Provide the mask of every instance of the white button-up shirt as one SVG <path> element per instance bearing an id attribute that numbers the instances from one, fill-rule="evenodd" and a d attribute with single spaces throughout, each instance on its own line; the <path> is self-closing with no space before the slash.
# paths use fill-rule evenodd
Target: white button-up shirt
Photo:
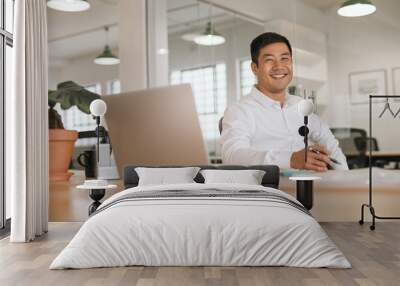
<path id="1" fill-rule="evenodd" d="M 304 138 L 299 134 L 298 130 L 304 123 L 304 117 L 299 114 L 297 110 L 297 105 L 301 98 L 297 96 L 290 95 L 286 95 L 283 107 L 282 108 L 280 102 L 273 100 L 259 91 L 255 86 L 250 94 L 228 108 L 225 112 L 222 124 L 222 131 L 221 138 L 223 162 L 227 164 L 256 165 L 254 164 L 273 164 L 277 165 L 281 168 L 290 168 L 290 160 L 292 153 L 300 150 L 304 148 Z M 332 164 L 334 169 L 348 170 L 346 159 L 338 145 L 338 141 L 334 137 L 329 128 L 317 115 L 313 114 L 309 116 L 308 125 L 310 132 L 308 137 L 309 145 L 316 144 L 324 145 L 331 153 L 330 157 L 335 159 L 342 164 Z"/>

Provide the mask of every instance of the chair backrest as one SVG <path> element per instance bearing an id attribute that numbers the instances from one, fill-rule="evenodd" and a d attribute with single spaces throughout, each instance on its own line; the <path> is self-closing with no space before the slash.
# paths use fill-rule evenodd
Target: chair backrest
<path id="1" fill-rule="evenodd" d="M 373 151 L 377 151 L 381 150 L 379 148 L 379 146 L 376 138 L 372 137 L 373 138 L 368 137 L 367 140 L 367 145 L 366 143 L 367 151 L 369 150 L 369 145 L 371 141 L 372 152 Z"/>
<path id="2" fill-rule="evenodd" d="M 365 130 L 356 128 L 349 128 L 346 127 L 342 128 L 331 128 L 333 135 L 338 139 L 340 147 L 345 154 L 364 153 L 367 149 L 367 134 Z"/>
<path id="3" fill-rule="evenodd" d="M 223 126 L 222 125 L 223 121 L 223 117 L 221 117 L 219 121 L 219 126 L 218 124 L 219 130 L 220 135 L 221 135 Z"/>
<path id="4" fill-rule="evenodd" d="M 369 151 L 370 141 L 371 143 L 371 150 L 374 151 L 379 151 L 378 143 L 377 142 L 376 138 L 372 137 L 373 138 L 368 137 L 366 138 L 360 137 L 356 137 L 355 140 L 356 146 L 361 150 Z"/>

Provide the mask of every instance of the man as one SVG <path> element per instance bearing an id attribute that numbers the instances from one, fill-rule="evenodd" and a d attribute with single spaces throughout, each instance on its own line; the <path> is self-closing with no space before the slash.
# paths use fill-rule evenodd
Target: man
<path id="1" fill-rule="evenodd" d="M 298 134 L 298 128 L 303 125 L 304 120 L 297 110 L 297 103 L 303 99 L 299 97 L 286 94 L 286 89 L 293 77 L 292 52 L 290 43 L 284 36 L 274 33 L 264 33 L 255 38 L 251 44 L 252 70 L 257 78 L 257 83 L 253 88 L 250 94 L 227 109 L 224 114 L 221 138 L 223 162 L 229 164 L 242 164 L 246 165 L 263 164 L 275 164 L 282 168 L 306 169 L 323 172 L 330 168 L 344 170 L 348 169 L 345 157 L 340 149 L 336 140 L 326 124 L 322 122 L 316 114 L 309 115 L 309 139 L 310 145 L 307 154 L 307 162 L 305 162 L 304 138 Z M 330 158 L 334 159 L 338 164 L 333 163 Z"/>

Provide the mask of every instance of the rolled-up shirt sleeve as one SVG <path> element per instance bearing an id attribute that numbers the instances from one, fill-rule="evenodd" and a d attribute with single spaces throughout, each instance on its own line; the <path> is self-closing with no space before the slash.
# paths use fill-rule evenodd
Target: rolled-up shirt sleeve
<path id="1" fill-rule="evenodd" d="M 237 105 L 231 105 L 225 112 L 222 124 L 222 131 L 221 138 L 223 163 L 226 164 L 254 165 L 259 164 L 272 164 L 280 166 L 282 168 L 289 168 L 292 152 L 287 150 L 258 150 L 251 147 L 251 139 L 255 131 L 255 126 L 254 117 Z"/>

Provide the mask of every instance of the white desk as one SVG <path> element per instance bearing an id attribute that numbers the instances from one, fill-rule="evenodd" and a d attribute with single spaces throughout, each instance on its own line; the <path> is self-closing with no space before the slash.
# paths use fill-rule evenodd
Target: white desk
<path id="1" fill-rule="evenodd" d="M 360 217 L 360 207 L 368 198 L 368 168 L 345 171 L 336 171 L 330 170 L 323 173 L 314 173 L 312 174 L 322 178 L 314 182 L 313 198 L 314 202 L 311 212 L 318 221 L 338 221 L 357 222 Z M 373 168 L 374 203 L 381 214 L 385 216 L 389 216 L 400 213 L 400 170 L 388 170 L 377 168 Z M 280 180 L 279 189 L 296 197 L 296 185 L 288 178 L 295 175 L 291 174 L 288 176 L 281 176 Z M 367 216 L 368 221 L 371 218 Z"/>
<path id="2" fill-rule="evenodd" d="M 104 197 L 106 189 L 112 189 L 117 188 L 117 185 L 96 186 L 84 185 L 78 185 L 76 189 L 89 190 L 89 196 L 94 202 L 89 206 L 88 211 L 89 216 L 94 212 L 97 210 L 97 209 L 101 204 L 100 200 Z"/>

